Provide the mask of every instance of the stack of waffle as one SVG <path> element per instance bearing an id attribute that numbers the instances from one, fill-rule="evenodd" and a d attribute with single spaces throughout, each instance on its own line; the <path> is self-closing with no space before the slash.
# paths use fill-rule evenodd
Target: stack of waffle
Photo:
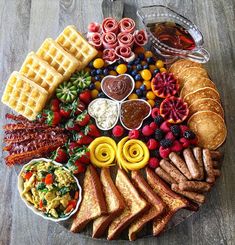
<path id="1" fill-rule="evenodd" d="M 88 63 L 97 55 L 97 51 L 90 45 L 76 29 L 74 26 L 67 26 L 64 30 L 57 38 L 56 41 L 50 38 L 46 39 L 36 53 L 30 52 L 26 58 L 19 72 L 15 71 L 11 74 L 2 97 L 2 102 L 18 113 L 30 120 L 34 120 L 39 112 L 43 109 L 47 101 L 53 94 L 57 86 L 63 81 L 69 78 L 76 70 L 80 70 L 87 66 Z"/>

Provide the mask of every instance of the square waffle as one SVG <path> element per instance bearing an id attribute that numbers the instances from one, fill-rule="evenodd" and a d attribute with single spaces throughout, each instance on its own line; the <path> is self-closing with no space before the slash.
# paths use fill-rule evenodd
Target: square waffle
<path id="1" fill-rule="evenodd" d="M 46 61 L 58 72 L 62 75 L 63 75 L 64 79 L 68 79 L 74 71 L 80 68 L 81 63 L 77 59 L 67 52 L 51 38 L 47 38 L 49 39 L 46 39 L 38 50 L 36 54 L 41 58 Z"/>
<path id="2" fill-rule="evenodd" d="M 57 87 L 63 80 L 63 76 L 59 73 L 51 66 L 46 62 L 39 57 L 33 52 L 30 52 L 26 58 L 19 72 L 26 77 L 31 80 L 38 84 L 40 86 L 44 88 L 49 94 L 49 96 L 51 96 Z"/>
<path id="3" fill-rule="evenodd" d="M 79 60 L 82 64 L 80 69 L 81 69 L 85 68 L 88 64 L 98 53 L 96 49 L 92 47 L 82 35 L 77 31 L 75 26 L 70 25 L 66 27 L 62 33 L 57 37 L 56 42 L 60 44 L 64 49 Z"/>
<path id="4" fill-rule="evenodd" d="M 5 90 L 2 97 L 2 102 L 8 106 L 12 109 L 25 117 L 30 120 L 34 120 L 39 112 L 41 112 L 44 107 L 48 97 L 48 93 L 46 90 L 27 78 L 22 75 L 18 72 L 14 71 L 11 75 L 6 85 Z"/>

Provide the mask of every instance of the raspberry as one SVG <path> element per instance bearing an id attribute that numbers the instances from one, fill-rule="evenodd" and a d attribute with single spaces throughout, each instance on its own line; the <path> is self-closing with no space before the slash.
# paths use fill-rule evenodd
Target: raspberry
<path id="1" fill-rule="evenodd" d="M 139 131 L 135 129 L 134 129 L 130 131 L 128 135 L 130 139 L 138 139 L 139 137 Z"/>
<path id="2" fill-rule="evenodd" d="M 154 131 L 149 125 L 145 125 L 142 129 L 142 134 L 145 136 L 149 136 L 153 134 L 154 132 Z"/>
<path id="3" fill-rule="evenodd" d="M 191 139 L 195 139 L 196 135 L 194 134 L 195 133 L 190 130 L 186 130 L 183 135 L 184 137 L 185 138 L 191 140 Z"/>
<path id="4" fill-rule="evenodd" d="M 157 124 L 155 122 L 151 122 L 149 125 L 154 131 L 158 128 Z"/>
<path id="5" fill-rule="evenodd" d="M 190 145 L 190 141 L 188 139 L 182 138 L 179 140 L 182 144 L 183 148 L 188 148 Z"/>
<path id="6" fill-rule="evenodd" d="M 153 150 L 158 149 L 156 148 L 160 145 L 159 144 L 156 140 L 151 138 L 151 139 L 148 140 L 147 145 L 147 146 L 149 150 Z"/>
<path id="7" fill-rule="evenodd" d="M 160 129 L 166 133 L 170 131 L 170 123 L 166 121 L 162 123 L 160 127 Z"/>
<path id="8" fill-rule="evenodd" d="M 163 139 L 160 141 L 160 145 L 165 148 L 167 148 L 171 147 L 173 142 L 171 140 L 167 139 Z"/>
<path id="9" fill-rule="evenodd" d="M 153 108 L 151 114 L 151 115 L 153 119 L 157 117 L 159 114 L 159 109 L 157 108 Z"/>
<path id="10" fill-rule="evenodd" d="M 195 138 L 190 140 L 190 144 L 195 145 L 198 143 L 198 138 L 196 136 Z"/>
<path id="11" fill-rule="evenodd" d="M 154 118 L 154 122 L 159 126 L 164 122 L 164 120 L 162 116 L 158 115 L 158 116 Z"/>
<path id="12" fill-rule="evenodd" d="M 177 140 L 175 140 L 170 148 L 172 152 L 180 152 L 183 148 L 182 144 Z"/>
<path id="13" fill-rule="evenodd" d="M 176 138 L 180 137 L 181 131 L 179 126 L 178 125 L 174 125 L 170 127 L 170 129 L 173 134 Z"/>
<path id="14" fill-rule="evenodd" d="M 180 125 L 181 132 L 181 136 L 183 136 L 184 132 L 190 129 L 185 125 Z"/>
<path id="15" fill-rule="evenodd" d="M 120 125 L 116 125 L 112 130 L 113 135 L 116 137 L 121 137 L 122 136 L 124 132 L 124 128 L 121 126 Z"/>
<path id="16" fill-rule="evenodd" d="M 157 141 L 158 139 L 158 141 L 162 140 L 162 139 L 164 136 L 164 132 L 160 129 L 156 129 L 155 132 L 155 137 Z"/>
<path id="17" fill-rule="evenodd" d="M 157 158 L 153 157 L 149 159 L 149 167 L 154 169 L 158 167 L 159 165 L 159 160 Z"/>
<path id="18" fill-rule="evenodd" d="M 159 152 L 161 157 L 164 158 L 168 158 L 169 155 L 171 151 L 170 148 L 165 148 L 161 146 L 160 147 Z"/>
<path id="19" fill-rule="evenodd" d="M 165 136 L 165 139 L 170 139 L 168 140 L 174 141 L 175 139 L 175 137 L 172 132 L 168 132 Z"/>

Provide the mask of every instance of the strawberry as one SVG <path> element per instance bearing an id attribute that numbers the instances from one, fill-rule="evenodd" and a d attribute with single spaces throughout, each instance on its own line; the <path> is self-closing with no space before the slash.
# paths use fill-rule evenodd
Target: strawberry
<path id="1" fill-rule="evenodd" d="M 128 132 L 130 133 L 128 135 L 129 139 L 138 139 L 139 137 L 139 131 L 135 129 L 134 129 Z"/>
<path id="2" fill-rule="evenodd" d="M 157 117 L 159 114 L 159 108 L 156 108 L 156 107 L 152 109 L 151 115 L 153 119 Z"/>
<path id="3" fill-rule="evenodd" d="M 85 167 L 83 163 L 82 163 L 78 160 L 76 160 L 74 164 L 75 164 L 76 168 L 76 171 L 75 169 L 74 174 L 78 174 L 84 172 L 86 168 Z"/>
<path id="4" fill-rule="evenodd" d="M 76 121 L 76 123 L 80 126 L 85 126 L 89 123 L 90 119 L 90 117 L 88 113 L 87 114 L 87 110 L 84 110 L 81 114 L 77 116 Z"/>
<path id="5" fill-rule="evenodd" d="M 72 108 L 72 113 L 70 114 L 74 115 L 78 115 L 82 113 L 86 108 L 86 106 L 82 101 L 78 99 L 79 100 L 75 100 L 72 104 L 71 106 Z"/>
<path id="6" fill-rule="evenodd" d="M 153 168 L 154 169 L 158 167 L 159 165 L 159 160 L 157 158 L 153 157 L 152 156 L 149 160 L 149 164 L 148 162 L 150 168 Z"/>
<path id="7" fill-rule="evenodd" d="M 71 141 L 73 142 L 69 142 L 67 145 L 67 150 L 70 156 L 71 155 L 72 155 L 75 150 L 79 147 L 79 144 L 77 142 Z"/>
<path id="8" fill-rule="evenodd" d="M 157 149 L 158 145 L 159 147 L 159 142 L 157 142 L 154 138 L 153 140 L 152 138 L 148 140 L 147 145 L 147 146 L 149 150 L 153 150 Z"/>
<path id="9" fill-rule="evenodd" d="M 88 148 L 84 146 L 80 148 L 78 148 L 74 150 L 72 155 L 71 158 L 72 159 L 75 161 L 78 160 L 82 163 L 87 164 L 90 162 L 90 153 Z"/>
<path id="10" fill-rule="evenodd" d="M 61 116 L 59 112 L 47 110 L 46 112 L 45 110 L 46 114 L 46 122 L 48 125 L 55 126 L 59 124 L 61 120 Z"/>
<path id="11" fill-rule="evenodd" d="M 195 145 L 198 143 L 198 138 L 196 136 L 194 139 L 190 139 L 190 144 Z"/>
<path id="12" fill-rule="evenodd" d="M 53 111 L 59 112 L 60 110 L 60 101 L 56 98 L 54 99 L 52 99 L 50 105 L 50 109 Z"/>
<path id="13" fill-rule="evenodd" d="M 75 124 L 73 119 L 69 119 L 65 124 L 65 128 L 70 131 L 80 131 L 80 126 L 79 128 L 78 124 Z"/>
<path id="14" fill-rule="evenodd" d="M 171 151 L 174 152 L 180 152 L 183 148 L 182 144 L 177 140 L 175 140 L 170 148 Z"/>
<path id="15" fill-rule="evenodd" d="M 91 136 L 86 135 L 82 132 L 78 132 L 75 137 L 77 139 L 77 143 L 80 145 L 86 145 L 90 144 L 93 140 L 93 138 L 89 137 Z"/>
<path id="16" fill-rule="evenodd" d="M 91 124 L 86 126 L 84 131 L 85 135 L 87 135 L 95 137 L 100 137 L 101 134 L 99 130 L 94 124 Z"/>
<path id="17" fill-rule="evenodd" d="M 182 139 L 181 137 L 179 141 L 182 143 L 183 148 L 188 148 L 190 145 L 190 140 L 186 139 L 182 137 Z"/>
<path id="18" fill-rule="evenodd" d="M 68 118 L 69 118 L 72 110 L 71 109 L 71 105 L 64 104 L 60 104 L 60 110 L 59 110 L 61 117 Z"/>
<path id="19" fill-rule="evenodd" d="M 170 131 L 170 128 L 171 124 L 169 122 L 165 121 L 161 124 L 160 128 L 162 131 L 166 133 Z"/>
<path id="20" fill-rule="evenodd" d="M 158 128 L 157 124 L 155 122 L 151 122 L 149 125 L 154 131 Z"/>
<path id="21" fill-rule="evenodd" d="M 68 158 L 68 156 L 66 150 L 62 148 L 57 148 L 57 151 L 56 149 L 55 153 L 53 157 L 53 160 L 60 163 L 64 163 L 67 162 Z"/>
<path id="22" fill-rule="evenodd" d="M 165 136 L 165 139 L 170 139 L 168 140 L 174 141 L 175 139 L 175 137 L 172 132 L 168 132 Z"/>
<path id="23" fill-rule="evenodd" d="M 89 90 L 84 90 L 84 91 L 80 93 L 79 98 L 79 99 L 87 105 L 89 104 L 92 98 L 91 93 Z"/>
<path id="24" fill-rule="evenodd" d="M 154 131 L 149 125 L 145 125 L 142 129 L 142 134 L 145 136 L 149 136 L 153 134 L 154 132 Z"/>
<path id="25" fill-rule="evenodd" d="M 159 151 L 160 156 L 163 158 L 168 158 L 169 155 L 171 151 L 170 148 L 165 148 L 162 146 L 160 146 Z"/>
<path id="26" fill-rule="evenodd" d="M 112 130 L 112 134 L 116 137 L 121 137 L 122 136 L 124 132 L 124 128 L 120 125 L 116 125 Z"/>

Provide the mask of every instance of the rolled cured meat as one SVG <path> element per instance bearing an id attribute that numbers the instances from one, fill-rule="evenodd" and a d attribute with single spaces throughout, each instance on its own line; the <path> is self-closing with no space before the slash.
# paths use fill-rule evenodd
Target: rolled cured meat
<path id="1" fill-rule="evenodd" d="M 108 17 L 109 18 L 105 18 L 103 21 L 101 27 L 102 25 L 102 30 L 104 33 L 108 32 L 112 32 L 116 34 L 117 34 L 119 30 L 118 23 L 114 18 Z"/>
<path id="2" fill-rule="evenodd" d="M 133 19 L 129 18 L 124 18 L 120 20 L 119 24 L 119 28 L 121 32 L 132 33 L 134 32 L 135 28 L 135 21 Z"/>
<path id="3" fill-rule="evenodd" d="M 91 22 L 88 26 L 88 32 L 92 33 L 97 32 L 101 32 L 101 27 L 99 23 L 95 22 Z"/>
<path id="4" fill-rule="evenodd" d="M 134 43 L 134 38 L 132 34 L 130 33 L 129 33 L 122 32 L 118 34 L 117 38 L 119 45 L 119 46 L 124 47 L 131 47 L 131 49 Z"/>
<path id="5" fill-rule="evenodd" d="M 147 44 L 148 40 L 148 38 L 147 34 L 145 30 L 136 30 L 134 33 L 134 38 L 135 44 L 139 46 L 143 46 Z"/>
<path id="6" fill-rule="evenodd" d="M 97 32 L 93 32 L 95 33 L 90 33 L 89 37 L 88 38 L 88 42 L 97 49 L 101 49 L 103 45 L 101 38 L 101 34 Z"/>
<path id="7" fill-rule="evenodd" d="M 118 58 L 116 54 L 115 49 L 105 49 L 103 52 L 103 58 L 108 64 L 112 64 L 112 63 L 116 62 L 116 61 Z"/>
<path id="8" fill-rule="evenodd" d="M 119 47 L 116 47 L 115 51 L 116 55 L 124 60 L 124 61 L 129 62 L 135 59 L 135 54 L 132 52 L 130 47 L 123 46 L 123 47 L 121 46 L 117 46 Z"/>
<path id="9" fill-rule="evenodd" d="M 115 33 L 111 32 L 106 32 L 108 33 L 103 33 L 101 38 L 103 43 L 103 45 L 105 49 L 115 49 L 118 45 L 118 43 L 117 38 Z"/>

